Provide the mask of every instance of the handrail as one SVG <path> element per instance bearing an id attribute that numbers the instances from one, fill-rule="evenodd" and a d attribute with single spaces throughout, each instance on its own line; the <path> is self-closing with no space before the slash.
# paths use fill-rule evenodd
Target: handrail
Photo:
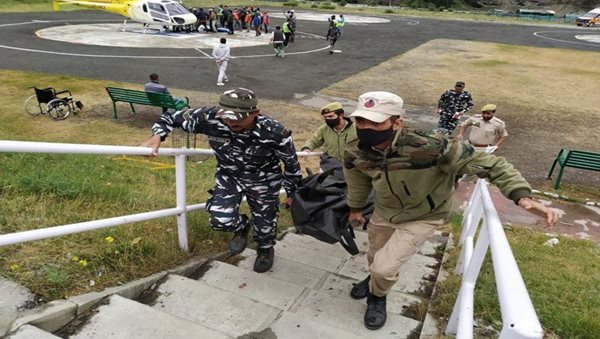
<path id="1" fill-rule="evenodd" d="M 499 338 L 543 338 L 543 331 L 517 265 L 496 210 L 491 199 L 485 179 L 478 179 L 468 206 L 463 215 L 462 233 L 460 240 L 461 251 L 455 274 L 462 275 L 462 284 L 449 321 L 445 333 L 454 334 L 461 339 L 473 339 L 473 306 L 475 285 L 488 248 L 490 248 L 500 307 L 503 327 Z M 473 243 L 480 221 L 483 220 L 474 249 Z"/>
<path id="2" fill-rule="evenodd" d="M 208 155 L 214 155 L 213 150 L 200 149 L 159 148 L 158 156 L 175 156 L 176 207 L 148 212 L 64 225 L 49 227 L 26 231 L 0 235 L 0 247 L 35 240 L 39 240 L 104 228 L 176 215 L 177 219 L 179 247 L 184 251 L 188 251 L 187 226 L 186 212 L 200 210 L 205 208 L 205 203 L 190 205 L 186 205 L 186 193 L 185 162 L 187 156 Z M 12 152 L 17 153 L 50 153 L 73 154 L 120 155 L 136 155 L 149 156 L 153 149 L 146 147 L 78 144 L 14 141 L 0 140 L 0 153 Z M 322 154 L 319 152 L 298 152 L 297 156 L 309 156 Z"/>

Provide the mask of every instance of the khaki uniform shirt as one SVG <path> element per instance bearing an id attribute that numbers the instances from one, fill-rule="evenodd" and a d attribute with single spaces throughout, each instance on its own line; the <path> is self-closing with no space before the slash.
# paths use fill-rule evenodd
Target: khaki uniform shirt
<path id="1" fill-rule="evenodd" d="M 504 122 L 498 118 L 494 117 L 488 121 L 485 121 L 480 114 L 471 117 L 461 124 L 462 127 L 466 128 L 470 127 L 470 131 L 468 139 L 471 144 L 476 145 L 495 145 L 500 138 L 508 135 Z"/>

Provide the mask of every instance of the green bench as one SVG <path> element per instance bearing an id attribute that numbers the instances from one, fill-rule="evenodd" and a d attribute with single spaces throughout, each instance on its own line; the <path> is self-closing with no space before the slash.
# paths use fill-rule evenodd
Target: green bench
<path id="1" fill-rule="evenodd" d="M 554 169 L 558 162 L 560 168 L 559 173 L 554 187 L 557 191 L 560 187 L 560 183 L 563 173 L 565 167 L 569 167 L 596 171 L 600 171 L 600 154 L 598 153 L 584 151 L 563 149 L 558 153 L 546 178 L 550 179 Z"/>
<path id="2" fill-rule="evenodd" d="M 129 103 L 134 114 L 136 113 L 133 104 L 138 104 L 180 110 L 185 108 L 189 108 L 189 100 L 186 96 L 184 100 L 175 100 L 172 95 L 168 94 L 147 92 L 143 91 L 112 87 L 105 87 L 113 103 L 113 119 L 117 120 L 117 113 L 116 102 L 124 102 Z"/>

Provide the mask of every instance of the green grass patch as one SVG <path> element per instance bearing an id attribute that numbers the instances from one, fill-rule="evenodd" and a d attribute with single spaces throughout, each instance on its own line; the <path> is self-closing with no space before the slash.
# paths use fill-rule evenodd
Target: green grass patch
<path id="1" fill-rule="evenodd" d="M 491 59 L 493 60 L 482 60 L 472 61 L 473 65 L 483 67 L 494 67 L 501 66 L 509 64 L 509 62 L 502 60 L 495 60 Z"/>
<path id="2" fill-rule="evenodd" d="M 548 335 L 553 334 L 563 338 L 595 338 L 600 331 L 600 258 L 600 248 L 594 242 L 560 237 L 560 243 L 554 247 L 544 246 L 549 237 L 523 228 L 506 228 L 506 233 L 524 281 L 543 328 Z M 488 252 L 475 289 L 475 317 L 499 330 L 501 318 L 491 260 Z M 460 287 L 460 279 L 453 275 L 436 285 L 437 294 L 431 304 L 435 314 L 440 317 L 446 317 L 450 315 Z M 451 270 L 455 267 L 458 256 L 458 249 L 454 248 L 446 268 Z M 456 217 L 452 222 L 455 231 L 460 228 L 460 218 Z"/>

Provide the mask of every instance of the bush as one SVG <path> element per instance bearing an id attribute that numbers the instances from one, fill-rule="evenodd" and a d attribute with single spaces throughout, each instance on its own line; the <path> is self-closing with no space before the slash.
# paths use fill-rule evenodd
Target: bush
<path id="1" fill-rule="evenodd" d="M 384 13 L 391 14 L 395 13 L 395 11 L 391 9 L 386 9 L 384 12 Z"/>
<path id="2" fill-rule="evenodd" d="M 299 3 L 295 1 L 290 1 L 292 2 L 287 2 L 283 3 L 283 6 L 288 7 L 298 7 L 299 5 Z"/>
<path id="3" fill-rule="evenodd" d="M 322 3 L 319 7 L 321 9 L 325 9 L 332 10 L 336 8 L 337 7 L 330 2 L 324 2 L 326 3 Z"/>
<path id="4" fill-rule="evenodd" d="M 344 7 L 348 4 L 347 3 L 346 0 L 341 0 L 338 4 L 339 6 Z"/>
<path id="5" fill-rule="evenodd" d="M 312 3 L 311 8 L 317 8 L 320 7 L 316 4 L 313 4 Z"/>

